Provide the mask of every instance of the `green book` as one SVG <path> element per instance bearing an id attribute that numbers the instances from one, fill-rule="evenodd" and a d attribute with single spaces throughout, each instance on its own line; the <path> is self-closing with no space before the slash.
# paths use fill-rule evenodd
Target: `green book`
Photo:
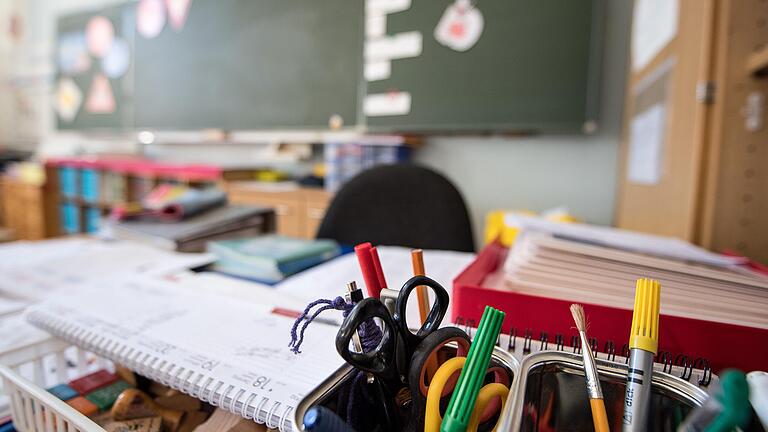
<path id="1" fill-rule="evenodd" d="M 225 272 L 259 279 L 259 274 L 270 275 L 269 280 L 279 279 L 291 275 L 340 255 L 340 248 L 334 240 L 307 240 L 275 235 L 267 235 L 258 237 L 250 238 L 215 241 L 208 244 L 208 251 L 217 257 L 217 262 L 215 267 Z"/>

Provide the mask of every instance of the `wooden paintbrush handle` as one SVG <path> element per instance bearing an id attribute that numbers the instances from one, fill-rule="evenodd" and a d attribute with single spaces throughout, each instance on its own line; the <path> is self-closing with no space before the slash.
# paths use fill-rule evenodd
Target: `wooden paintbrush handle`
<path id="1" fill-rule="evenodd" d="M 590 402 L 592 413 L 595 431 L 598 432 L 609 432 L 610 430 L 607 418 L 607 415 L 603 399 L 590 399 Z"/>

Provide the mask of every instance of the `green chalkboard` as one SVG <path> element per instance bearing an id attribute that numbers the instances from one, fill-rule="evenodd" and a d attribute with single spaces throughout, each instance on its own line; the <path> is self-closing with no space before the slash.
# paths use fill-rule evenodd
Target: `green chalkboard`
<path id="1" fill-rule="evenodd" d="M 82 91 L 81 107 L 71 119 L 57 114 L 57 126 L 62 129 L 149 129 L 194 130 L 211 127 L 227 130 L 326 129 L 332 116 L 339 115 L 345 126 L 363 126 L 374 132 L 488 132 L 507 131 L 575 132 L 597 117 L 601 27 L 606 0 L 430 0 L 392 1 L 370 0 L 193 0 L 182 27 L 171 25 L 171 19 L 161 20 L 162 29 L 150 38 L 137 31 L 137 11 L 140 4 L 153 4 L 165 11 L 167 1 L 157 0 L 127 3 L 102 10 L 65 16 L 58 19 L 57 52 L 70 53 L 83 43 L 87 24 L 96 15 L 109 19 L 117 39 L 127 44 L 130 63 L 123 74 L 107 77 L 115 102 L 114 110 L 98 113 L 87 109 L 87 99 L 97 77 L 105 74 L 104 59 L 86 51 L 90 63 L 74 71 L 58 62 L 55 91 L 63 78 Z M 460 4 L 483 16 L 483 31 L 468 49 L 455 50 L 436 38 L 435 31 L 445 13 Z M 385 60 L 388 71 L 374 79 L 363 72 L 371 62 L 370 44 L 409 33 L 419 35 L 418 55 Z M 411 102 L 403 113 L 380 115 L 369 110 L 369 98 L 376 95 L 396 96 L 408 93 Z"/>
<path id="2" fill-rule="evenodd" d="M 119 130 L 132 127 L 133 111 L 131 89 L 131 50 L 133 34 L 133 9 L 124 4 L 99 10 L 62 16 L 57 21 L 55 52 L 56 70 L 53 99 L 56 122 L 58 129 L 98 129 Z M 98 19 L 107 25 L 107 37 L 111 26 L 112 37 L 104 39 L 112 42 L 102 45 L 108 49 L 104 52 L 89 50 L 85 31 L 93 19 Z M 60 97 L 69 100 L 71 111 L 58 109 Z M 121 47 L 120 60 L 127 61 L 117 66 L 113 56 Z M 89 98 L 95 90 L 98 101 L 89 105 Z M 79 103 L 72 102 L 79 99 Z"/>
<path id="3" fill-rule="evenodd" d="M 160 34 L 150 39 L 136 34 L 135 96 L 136 104 L 135 126 L 142 128 L 169 129 L 197 129 L 211 127 L 226 129 L 326 128 L 333 114 L 341 116 L 346 126 L 357 123 L 362 64 L 363 5 L 362 1 L 336 0 L 193 0 L 185 25 L 178 31 L 167 24 Z"/>
<path id="4" fill-rule="evenodd" d="M 596 112 L 595 72 L 599 69 L 599 29 L 602 18 L 600 1 L 584 0 L 479 0 L 471 2 L 485 20 L 482 35 L 472 47 L 462 53 L 437 42 L 434 32 L 446 8 L 454 4 L 454 0 L 413 0 L 409 9 L 386 15 L 387 38 L 404 32 L 419 31 L 422 35 L 422 51 L 420 56 L 391 60 L 391 75 L 387 78 L 367 83 L 367 94 L 395 94 L 406 91 L 411 97 L 410 113 L 403 115 L 365 116 L 365 121 L 372 131 L 470 131 L 490 130 L 580 131 L 586 121 L 594 119 Z"/>

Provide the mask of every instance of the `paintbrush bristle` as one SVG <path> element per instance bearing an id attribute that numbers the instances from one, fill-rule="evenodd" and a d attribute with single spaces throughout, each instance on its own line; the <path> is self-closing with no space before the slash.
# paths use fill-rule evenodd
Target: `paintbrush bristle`
<path id="1" fill-rule="evenodd" d="M 586 332 L 586 320 L 584 312 L 582 305 L 578 304 L 571 304 L 570 309 L 578 331 L 581 332 Z"/>

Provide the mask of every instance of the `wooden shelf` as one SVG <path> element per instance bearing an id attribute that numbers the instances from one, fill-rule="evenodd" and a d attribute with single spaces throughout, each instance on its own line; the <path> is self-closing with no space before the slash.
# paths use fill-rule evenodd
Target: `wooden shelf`
<path id="1" fill-rule="evenodd" d="M 80 197 L 69 197 L 61 196 L 59 200 L 62 203 L 72 203 L 82 207 L 96 207 L 109 210 L 117 204 L 117 203 L 94 202 L 85 200 Z"/>
<path id="2" fill-rule="evenodd" d="M 747 69 L 750 74 L 757 75 L 766 75 L 768 72 L 768 45 L 759 50 L 753 53 L 748 57 L 747 64 Z"/>

